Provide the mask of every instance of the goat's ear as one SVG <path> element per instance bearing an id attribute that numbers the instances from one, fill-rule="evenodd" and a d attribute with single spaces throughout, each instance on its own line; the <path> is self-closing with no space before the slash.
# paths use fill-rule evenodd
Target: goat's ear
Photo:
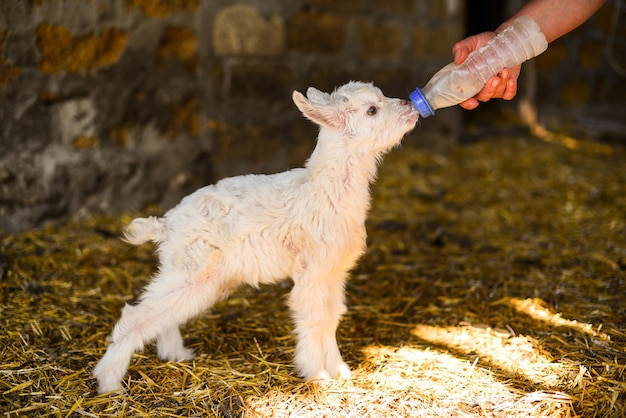
<path id="1" fill-rule="evenodd" d="M 313 87 L 308 87 L 306 95 L 311 102 L 319 104 L 329 104 L 331 100 L 330 94 L 321 91 Z"/>
<path id="2" fill-rule="evenodd" d="M 295 90 L 292 97 L 294 102 L 303 115 L 318 125 L 326 127 L 335 130 L 341 130 L 344 124 L 344 122 L 340 112 L 333 106 L 329 104 L 320 104 L 308 99 L 301 93 Z"/>

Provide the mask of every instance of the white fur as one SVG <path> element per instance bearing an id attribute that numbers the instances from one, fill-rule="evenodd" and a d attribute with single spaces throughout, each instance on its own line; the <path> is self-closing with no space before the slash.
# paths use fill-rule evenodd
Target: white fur
<path id="1" fill-rule="evenodd" d="M 296 91 L 292 99 L 305 116 L 320 126 L 317 147 L 304 167 L 272 175 L 248 175 L 224 179 L 216 184 L 202 188 L 185 198 L 162 218 L 141 218 L 133 220 L 126 230 L 126 241 L 137 245 L 150 240 L 159 244 L 160 269 L 135 306 L 127 305 L 112 333 L 110 346 L 93 371 L 101 393 L 119 389 L 133 352 L 142 349 L 144 343 L 156 339 L 159 358 L 173 361 L 193 359 L 193 352 L 183 346 L 179 326 L 229 295 L 232 289 L 244 282 L 256 287 L 261 283 L 272 283 L 290 277 L 295 282 L 288 303 L 292 312 L 297 340 L 295 363 L 300 374 L 307 380 L 327 380 L 333 378 L 349 378 L 350 370 L 341 358 L 335 335 L 339 319 L 345 311 L 344 288 L 347 273 L 365 249 L 366 233 L 364 224 L 369 205 L 369 183 L 375 178 L 378 162 L 382 155 L 399 143 L 404 135 L 415 126 L 418 115 L 407 100 L 386 98 L 378 88 L 366 83 L 351 82 L 328 94 L 309 87 L 307 97 Z"/>

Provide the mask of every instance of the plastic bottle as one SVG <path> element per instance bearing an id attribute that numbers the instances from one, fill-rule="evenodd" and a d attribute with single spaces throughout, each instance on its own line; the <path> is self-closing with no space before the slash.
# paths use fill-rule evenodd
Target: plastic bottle
<path id="1" fill-rule="evenodd" d="M 512 67 L 538 55 L 547 49 L 548 43 L 536 22 L 529 16 L 522 16 L 480 48 L 472 52 L 462 64 L 458 65 L 453 62 L 444 67 L 433 76 L 423 89 L 416 88 L 410 95 L 410 99 L 422 118 L 433 115 L 436 109 L 448 107 L 458 104 L 477 94 L 491 77 L 495 75 L 504 68 Z"/>

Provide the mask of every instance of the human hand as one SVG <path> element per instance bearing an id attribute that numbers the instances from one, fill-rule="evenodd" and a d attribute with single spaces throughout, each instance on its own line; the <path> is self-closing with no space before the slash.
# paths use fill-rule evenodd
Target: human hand
<path id="1" fill-rule="evenodd" d="M 473 97 L 461 103 L 460 106 L 467 110 L 475 109 L 479 104 L 480 101 L 485 102 L 495 98 L 501 98 L 505 100 L 511 100 L 517 95 L 517 79 L 520 73 L 521 65 L 518 65 L 511 68 L 505 68 L 499 72 L 496 76 L 490 78 L 482 89 Z M 465 61 L 470 53 L 484 45 L 497 34 L 493 32 L 484 32 L 479 34 L 468 37 L 454 44 L 452 50 L 454 57 L 454 63 L 459 64 Z"/>

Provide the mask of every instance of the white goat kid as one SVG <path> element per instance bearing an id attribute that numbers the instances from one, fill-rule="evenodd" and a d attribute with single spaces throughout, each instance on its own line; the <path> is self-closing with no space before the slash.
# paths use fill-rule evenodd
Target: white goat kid
<path id="1" fill-rule="evenodd" d="M 366 238 L 365 221 L 370 202 L 369 183 L 375 178 L 378 161 L 416 125 L 418 114 L 407 100 L 386 98 L 374 85 L 351 81 L 330 94 L 309 87 L 306 97 L 297 91 L 293 93 L 293 101 L 305 116 L 320 126 L 317 146 L 304 167 L 272 175 L 247 175 L 224 179 L 216 184 L 202 188 L 185 198 L 161 218 L 139 218 L 132 221 L 125 231 L 126 241 L 138 245 L 151 240 L 158 244 L 160 268 L 135 305 L 126 305 L 110 337 L 111 344 L 93 372 L 101 393 L 119 389 L 133 353 L 142 349 L 145 342 L 156 339 L 158 357 L 164 360 L 190 360 L 194 353 L 183 346 L 179 326 L 225 297 L 240 284 L 272 283 L 291 277 L 294 283 L 288 303 L 293 316 L 297 341 L 295 361 L 298 371 L 305 379 L 326 381 L 333 378 L 349 378 L 351 372 L 340 356 L 335 334 L 341 315 L 345 312 L 344 287 L 347 274 L 365 249 Z"/>

